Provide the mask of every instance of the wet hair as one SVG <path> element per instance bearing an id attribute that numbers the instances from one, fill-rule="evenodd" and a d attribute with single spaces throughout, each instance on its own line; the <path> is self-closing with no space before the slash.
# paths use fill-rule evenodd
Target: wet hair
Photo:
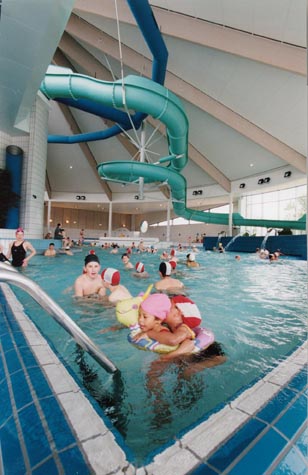
<path id="1" fill-rule="evenodd" d="M 214 342 L 205 349 L 197 353 L 195 353 L 189 356 L 189 361 L 191 362 L 195 362 L 202 361 L 206 359 L 211 359 L 212 357 L 219 356 L 225 356 L 225 352 L 222 346 L 219 342 Z"/>
<path id="2" fill-rule="evenodd" d="M 88 263 L 93 262 L 98 262 L 96 263 L 100 264 L 99 257 L 98 259 L 97 255 L 93 254 L 89 254 L 85 257 L 84 262 L 85 267 Z"/>

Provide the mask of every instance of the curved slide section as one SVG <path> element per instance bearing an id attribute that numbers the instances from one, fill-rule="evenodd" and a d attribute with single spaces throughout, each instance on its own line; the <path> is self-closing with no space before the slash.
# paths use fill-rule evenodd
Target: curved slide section
<path id="1" fill-rule="evenodd" d="M 180 171 L 185 167 L 188 159 L 188 120 L 180 99 L 163 86 L 148 79 L 132 75 L 114 82 L 101 81 L 84 75 L 74 74 L 68 69 L 50 66 L 40 88 L 47 98 L 53 99 L 57 97 L 90 100 L 111 107 L 122 109 L 127 108 L 143 112 L 154 117 L 166 125 L 170 156 L 170 168 Z"/>
<path id="2" fill-rule="evenodd" d="M 129 162 L 118 161 L 114 162 L 108 162 L 98 165 L 98 171 L 101 176 L 108 180 L 109 179 L 118 181 L 135 182 L 140 176 L 144 178 L 144 182 L 149 183 L 157 181 L 167 181 L 171 190 L 174 213 L 186 219 L 209 223 L 225 225 L 229 225 L 229 214 L 223 213 L 218 213 L 204 212 L 187 208 L 186 203 L 187 190 L 185 177 L 170 168 L 137 162 Z M 232 218 L 233 225 L 238 226 L 253 226 L 281 228 L 287 227 L 293 229 L 305 230 L 306 225 L 306 220 L 304 215 L 300 220 L 294 221 L 250 219 L 246 219 L 237 213 L 233 213 Z"/>
<path id="3" fill-rule="evenodd" d="M 105 130 L 68 136 L 58 135 L 48 135 L 48 143 L 77 143 L 108 139 L 126 130 L 130 130 L 133 126 L 138 130 L 146 116 L 145 112 L 138 112 L 128 117 L 128 113 L 117 110 L 117 108 L 104 106 L 90 101 L 82 101 L 73 99 L 65 99 L 58 96 L 55 100 L 66 104 L 72 107 L 86 111 L 107 119 L 112 120 L 117 123 Z M 164 84 L 165 77 L 168 58 L 168 51 L 154 16 L 148 0 L 127 0 L 128 5 L 147 44 L 153 56 L 152 69 L 152 80 L 160 84 Z M 95 112 L 91 111 L 95 108 Z"/>
<path id="4" fill-rule="evenodd" d="M 165 123 L 169 147 L 170 156 L 162 158 L 160 162 L 170 162 L 167 167 L 136 162 L 119 161 L 103 163 L 97 166 L 100 176 L 107 180 L 112 180 L 131 183 L 138 181 L 142 176 L 146 183 L 167 181 L 171 190 L 174 210 L 176 214 L 185 218 L 208 223 L 228 225 L 229 221 L 229 214 L 212 213 L 197 211 L 186 207 L 186 180 L 179 172 L 184 168 L 188 160 L 188 120 L 180 100 L 172 93 L 163 86 L 148 79 L 135 76 L 127 76 L 124 80 L 124 90 L 122 81 L 106 82 L 82 75 L 73 74 L 70 70 L 50 67 L 39 89 L 49 98 L 59 97 L 90 100 L 111 107 L 124 109 L 124 103 L 130 109 L 144 112 Z M 232 217 L 234 226 L 250 226 L 273 227 L 281 228 L 286 227 L 293 229 L 306 230 L 306 216 L 297 221 L 247 219 L 235 212 Z"/>

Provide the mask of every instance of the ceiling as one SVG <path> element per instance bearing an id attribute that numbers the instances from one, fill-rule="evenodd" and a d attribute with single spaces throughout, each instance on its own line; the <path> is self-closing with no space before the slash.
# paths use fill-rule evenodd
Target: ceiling
<path id="1" fill-rule="evenodd" d="M 235 197 L 240 193 L 262 192 L 278 187 L 282 188 L 305 183 L 307 119 L 306 79 L 306 0 L 300 0 L 201 0 L 149 0 L 151 6 L 169 53 L 165 86 L 181 98 L 189 120 L 189 163 L 182 172 L 187 181 L 189 207 L 207 208 L 230 202 L 230 193 Z M 77 0 L 73 2 L 63 1 L 59 12 L 60 0 L 58 1 L 57 27 L 48 28 L 46 36 L 38 35 L 41 47 L 35 63 L 33 58 L 20 54 L 16 61 L 23 61 L 30 70 L 16 86 L 37 88 L 49 62 L 62 67 L 69 67 L 75 72 L 110 81 L 131 74 L 151 77 L 152 56 L 125 0 Z M 141 190 L 138 185 L 126 185 L 103 181 L 97 176 L 96 165 L 105 161 L 139 159 L 137 142 L 141 132 L 132 130 L 107 140 L 77 144 L 48 144 L 47 178 L 49 198 L 58 206 L 75 206 L 96 209 L 98 205 L 107 209 L 111 199 L 114 212 L 136 213 L 159 211 L 167 207 L 166 187 L 159 184 L 145 185 L 143 189 L 144 198 L 136 200 Z M 110 125 L 106 120 L 52 100 L 49 121 L 49 135 L 69 135 L 106 129 Z M 149 162 L 156 162 L 161 157 L 169 154 L 163 125 L 148 116 L 145 126 L 145 132 L 148 142 L 146 158 Z M 259 187 L 257 179 L 270 176 L 271 182 Z M 39 27 L 38 19 L 32 27 L 37 28 L 36 37 L 46 26 Z M 31 22 L 26 14 L 18 19 L 19 23 Z M 15 104 L 25 102 L 25 93 L 19 99 L 14 98 Z M 0 129 L 5 130 L 4 118 L 0 116 Z M 83 204 L 76 201 L 79 195 L 86 196 Z M 201 189 L 203 194 L 195 197 L 192 192 Z M 292 171 L 291 178 L 284 178 L 285 171 Z M 15 120 L 14 131 L 22 129 Z M 245 188 L 239 188 L 240 183 L 245 183 Z"/>

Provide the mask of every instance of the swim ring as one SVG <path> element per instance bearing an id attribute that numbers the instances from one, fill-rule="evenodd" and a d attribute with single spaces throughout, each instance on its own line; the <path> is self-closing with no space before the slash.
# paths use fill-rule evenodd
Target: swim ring
<path id="1" fill-rule="evenodd" d="M 146 299 L 152 290 L 153 284 L 151 284 L 147 289 L 145 293 L 136 297 L 131 298 L 120 301 L 116 304 L 116 316 L 118 321 L 124 325 L 128 327 L 137 324 L 138 320 L 138 313 L 139 307 L 142 301 Z"/>
<path id="2" fill-rule="evenodd" d="M 140 328 L 137 322 L 136 324 L 130 326 L 130 332 L 128 336 L 128 341 L 134 346 L 139 349 L 144 350 L 151 351 L 163 354 L 169 353 L 176 350 L 179 346 L 171 346 L 164 344 L 162 344 L 157 341 L 152 339 L 147 336 L 144 337 L 138 341 L 134 341 L 133 338 L 140 332 Z M 205 349 L 209 346 L 215 341 L 215 337 L 213 332 L 206 328 L 202 327 L 198 327 L 192 330 L 195 334 L 194 347 L 190 354 L 197 353 Z"/>

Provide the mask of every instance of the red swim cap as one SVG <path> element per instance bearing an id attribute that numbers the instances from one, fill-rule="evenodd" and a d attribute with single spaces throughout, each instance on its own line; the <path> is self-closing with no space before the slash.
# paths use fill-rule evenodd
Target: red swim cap
<path id="1" fill-rule="evenodd" d="M 201 324 L 202 320 L 199 309 L 195 303 L 186 296 L 179 295 L 172 298 L 172 303 L 176 305 L 176 306 L 181 312 L 183 316 L 183 323 L 187 325 L 189 328 L 193 328 L 197 327 Z"/>
<path id="2" fill-rule="evenodd" d="M 140 273 L 144 272 L 145 268 L 143 263 L 141 262 L 137 262 L 135 266 L 136 271 L 139 273 Z"/>

